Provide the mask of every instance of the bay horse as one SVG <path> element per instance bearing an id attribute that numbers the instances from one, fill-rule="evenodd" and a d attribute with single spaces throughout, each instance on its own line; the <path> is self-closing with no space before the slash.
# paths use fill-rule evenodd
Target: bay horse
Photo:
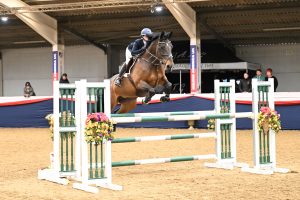
<path id="1" fill-rule="evenodd" d="M 170 96 L 172 85 L 168 80 L 165 74 L 165 70 L 170 70 L 174 64 L 172 54 L 172 45 L 169 39 L 172 33 L 168 33 L 162 32 L 154 38 L 150 45 L 146 48 L 145 52 L 136 58 L 133 63 L 127 76 L 123 77 L 121 87 L 119 87 L 114 84 L 117 74 L 111 78 L 111 109 L 112 111 L 119 102 L 121 107 L 117 110 L 117 113 L 126 113 L 135 108 L 138 97 L 145 97 L 143 103 L 147 104 L 156 93 L 161 93 L 165 92 L 165 96 L 162 96 L 160 100 L 161 102 L 165 102 L 170 100 Z"/>

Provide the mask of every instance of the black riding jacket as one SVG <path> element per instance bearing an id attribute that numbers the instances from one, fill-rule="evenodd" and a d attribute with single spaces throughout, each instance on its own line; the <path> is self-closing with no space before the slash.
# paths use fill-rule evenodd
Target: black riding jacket
<path id="1" fill-rule="evenodd" d="M 150 41 L 147 41 L 146 44 L 144 43 L 143 39 L 139 38 L 141 39 L 138 39 L 128 45 L 128 50 L 131 52 L 132 56 L 138 55 L 139 54 L 145 51 L 148 46 L 150 43 Z"/>

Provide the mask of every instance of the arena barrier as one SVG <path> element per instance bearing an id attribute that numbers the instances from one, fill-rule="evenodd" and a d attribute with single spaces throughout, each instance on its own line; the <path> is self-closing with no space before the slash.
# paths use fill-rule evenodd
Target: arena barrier
<path id="1" fill-rule="evenodd" d="M 48 169 L 39 170 L 38 178 L 66 185 L 71 180 L 77 181 L 73 185 L 74 188 L 94 193 L 98 193 L 98 188 L 89 185 L 94 185 L 115 190 L 122 190 L 121 186 L 112 183 L 112 167 L 160 163 L 187 161 L 205 159 L 216 159 L 215 163 L 205 163 L 206 167 L 229 169 L 236 167 L 242 167 L 242 171 L 261 174 L 271 174 L 275 172 L 281 172 L 285 173 L 289 170 L 276 167 L 275 133 L 270 131 L 269 135 L 264 135 L 258 131 L 257 122 L 257 117 L 260 107 L 267 106 L 274 108 L 274 95 L 273 80 L 266 82 L 259 82 L 255 79 L 252 80 L 253 94 L 253 112 L 247 112 L 235 113 L 235 83 L 233 80 L 229 82 L 220 82 L 215 79 L 215 110 L 207 111 L 170 112 L 160 113 L 142 113 L 110 114 L 110 87 L 109 80 L 106 80 L 102 83 L 88 83 L 84 80 L 78 81 L 73 84 L 60 84 L 55 81 L 54 88 L 54 134 L 53 165 Z M 109 116 L 117 123 L 139 122 L 172 121 L 215 119 L 215 132 L 211 133 L 204 133 L 173 135 L 140 137 L 128 138 L 116 138 L 112 142 L 106 141 L 101 144 L 88 144 L 84 139 L 85 120 L 88 113 L 93 113 L 95 112 L 104 112 Z M 147 141 L 172 140 L 198 138 L 210 138 L 216 138 L 216 151 L 214 154 L 187 156 L 181 156 L 170 158 L 161 158 L 112 162 L 111 157 L 111 143 L 142 142 Z M 254 168 L 250 168 L 247 164 L 241 163 L 237 163 L 236 152 L 236 118 L 252 118 L 254 130 Z"/>

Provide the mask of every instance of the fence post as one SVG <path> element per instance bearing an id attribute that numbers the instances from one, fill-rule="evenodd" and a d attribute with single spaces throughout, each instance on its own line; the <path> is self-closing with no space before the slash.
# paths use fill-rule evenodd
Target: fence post
<path id="1" fill-rule="evenodd" d="M 57 173 L 55 176 L 59 177 L 60 167 L 60 161 L 59 152 L 60 147 L 59 143 L 60 139 L 60 129 L 59 131 L 60 123 L 59 102 L 60 94 L 59 82 L 58 81 L 54 81 L 53 102 L 53 117 L 54 121 L 53 138 L 53 144 L 54 162 L 54 172 Z"/>

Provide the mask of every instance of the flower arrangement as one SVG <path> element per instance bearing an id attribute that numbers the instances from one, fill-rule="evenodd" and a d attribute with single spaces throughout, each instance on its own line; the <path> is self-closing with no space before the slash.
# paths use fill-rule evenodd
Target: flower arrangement
<path id="1" fill-rule="evenodd" d="M 207 126 L 208 130 L 215 130 L 215 119 L 209 119 L 208 122 Z M 228 106 L 221 106 L 220 111 L 222 113 L 228 113 L 229 111 L 229 110 Z"/>
<path id="2" fill-rule="evenodd" d="M 46 115 L 45 119 L 47 119 L 50 127 L 49 128 L 51 136 L 52 141 L 54 136 L 53 130 L 54 128 L 54 118 L 52 113 L 47 115 Z"/>
<path id="3" fill-rule="evenodd" d="M 86 142 L 91 143 L 95 142 L 96 143 L 100 143 L 104 140 L 108 140 L 109 141 L 113 140 L 114 136 L 113 135 L 113 122 L 103 113 L 92 113 L 88 115 L 86 121 L 85 134 L 85 138 Z"/>
<path id="4" fill-rule="evenodd" d="M 258 126 L 259 130 L 264 132 L 264 134 L 268 134 L 269 133 L 269 129 L 271 129 L 276 133 L 277 133 L 281 130 L 281 126 L 280 115 L 274 110 L 273 110 L 268 107 L 262 107 L 258 115 Z"/>
<path id="5" fill-rule="evenodd" d="M 207 126 L 208 130 L 215 130 L 215 119 L 209 119 L 208 122 Z"/>
<path id="6" fill-rule="evenodd" d="M 61 119 L 60 126 L 68 126 L 75 125 L 75 119 L 74 115 L 70 113 L 70 111 L 69 110 L 67 115 L 65 110 L 61 113 L 59 113 L 60 121 Z M 46 114 L 45 119 L 47 119 L 50 127 L 49 128 L 51 136 L 50 136 L 53 142 L 54 136 L 54 115 L 51 113 L 47 115 Z M 75 135 L 73 132 L 73 136 Z"/>

